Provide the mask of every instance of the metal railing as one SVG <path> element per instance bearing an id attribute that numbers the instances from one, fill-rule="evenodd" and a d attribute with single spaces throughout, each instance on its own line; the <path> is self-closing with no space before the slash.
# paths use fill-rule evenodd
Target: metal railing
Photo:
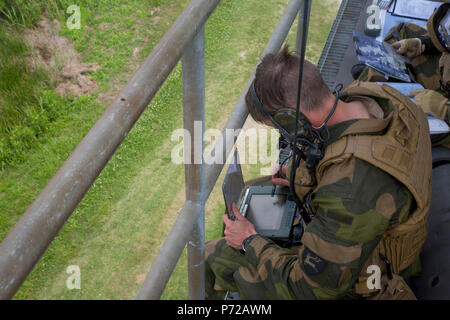
<path id="1" fill-rule="evenodd" d="M 225 164 L 214 159 L 227 159 L 235 140 L 226 141 L 226 129 L 241 129 L 248 115 L 244 97 L 254 76 L 253 72 L 222 132 L 222 139 L 218 140 L 211 153 L 210 166 L 203 162 L 204 147 L 203 143 L 205 99 L 205 56 L 204 25 L 221 0 L 192 0 L 180 15 L 124 88 L 106 110 L 10 232 L 0 245 L 0 299 L 12 298 L 54 238 L 75 209 L 100 173 L 180 59 L 182 59 L 183 107 L 184 129 L 194 133 L 194 121 L 202 121 L 202 135 L 190 135 L 195 141 L 188 141 L 185 136 L 185 148 L 191 148 L 191 157 L 201 157 L 201 161 L 189 161 L 185 166 L 186 188 L 186 201 L 153 264 L 136 298 L 141 299 L 159 299 L 186 244 L 188 248 L 189 299 L 204 299 L 204 218 L 205 204 Z M 291 0 L 286 9 L 266 47 L 263 54 L 277 52 L 283 43 L 300 9 L 303 0 Z M 201 154 L 194 148 L 201 143 Z M 301 42 L 297 36 L 297 51 Z"/>

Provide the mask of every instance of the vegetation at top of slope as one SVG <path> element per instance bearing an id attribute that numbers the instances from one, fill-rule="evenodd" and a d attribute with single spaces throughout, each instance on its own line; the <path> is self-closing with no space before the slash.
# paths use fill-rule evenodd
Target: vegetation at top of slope
<path id="1" fill-rule="evenodd" d="M 54 94 L 54 90 L 64 77 L 60 75 L 55 76 L 56 71 L 64 75 L 64 68 L 73 60 L 73 56 L 64 57 L 53 47 L 45 42 L 54 39 L 43 39 L 36 45 L 28 35 L 31 31 L 38 30 L 49 21 L 55 21 L 64 28 L 59 32 L 76 43 L 77 50 L 83 52 L 84 60 L 100 60 L 101 68 L 89 74 L 101 85 L 103 92 L 109 88 L 110 79 L 121 72 L 129 57 L 135 43 L 142 41 L 142 37 L 134 35 L 137 33 L 149 35 L 154 32 L 144 32 L 142 25 L 135 26 L 136 19 L 148 19 L 153 14 L 149 7 L 160 11 L 161 0 L 131 3 L 125 0 L 112 1 L 108 0 L 93 1 L 89 0 L 79 1 L 57 0 L 5 0 L 0 3 L 0 171 L 8 167 L 15 167 L 22 163 L 28 151 L 41 143 L 46 143 L 42 138 L 54 121 L 69 114 L 78 97 L 70 93 L 61 97 Z M 74 4 L 80 6 L 81 30 L 71 30 L 65 25 L 70 15 L 66 8 Z M 74 78 L 67 82 L 69 86 L 77 84 L 78 79 Z M 105 47 L 114 48 L 109 55 L 104 52 Z M 91 41 L 96 41 L 102 45 L 93 46 Z M 99 49 L 93 53 L 87 49 Z M 57 48 L 68 51 L 72 48 Z M 103 11 L 103 15 L 97 15 L 98 11 Z M 98 32 L 93 32 L 93 28 L 99 28 Z M 126 32 L 121 31 L 124 26 Z"/>

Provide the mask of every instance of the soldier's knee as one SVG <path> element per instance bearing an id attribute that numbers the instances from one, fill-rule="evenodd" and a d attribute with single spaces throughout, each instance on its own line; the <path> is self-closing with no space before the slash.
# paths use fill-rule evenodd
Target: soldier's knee
<path id="1" fill-rule="evenodd" d="M 224 238 L 217 238 L 219 239 L 212 240 L 206 243 L 205 244 L 205 260 L 207 260 L 209 256 L 218 250 L 218 248 L 222 247 L 226 242 Z"/>

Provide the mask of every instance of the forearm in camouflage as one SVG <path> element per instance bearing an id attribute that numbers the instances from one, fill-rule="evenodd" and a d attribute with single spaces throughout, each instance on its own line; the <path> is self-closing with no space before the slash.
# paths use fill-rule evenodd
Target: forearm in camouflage
<path id="1" fill-rule="evenodd" d="M 247 250 L 246 258 L 256 269 L 261 276 L 268 279 L 267 283 L 271 283 L 270 290 L 277 298 L 312 299 L 334 299 L 342 297 L 352 286 L 352 268 L 358 267 L 362 248 L 360 245 L 346 247 L 327 242 L 307 232 L 304 237 L 304 245 L 299 248 L 296 255 L 290 250 L 280 248 L 274 243 L 262 237 L 255 238 L 250 245 L 251 250 Z M 317 255 L 315 251 L 320 251 L 322 256 Z"/>
<path id="2" fill-rule="evenodd" d="M 280 288 L 297 299 L 333 299 L 342 297 L 349 292 L 357 279 L 365 262 L 390 224 L 407 219 L 412 200 L 410 195 L 401 184 L 384 172 L 361 160 L 349 159 L 347 163 L 336 165 L 323 179 L 328 180 L 330 184 L 321 184 L 312 205 L 316 210 L 316 215 L 307 228 L 302 240 L 303 245 L 297 253 L 279 247 L 274 243 L 262 237 L 256 237 L 250 244 L 246 254 L 246 259 L 255 269 L 260 276 L 273 285 L 270 290 L 275 295 L 279 295 Z"/>

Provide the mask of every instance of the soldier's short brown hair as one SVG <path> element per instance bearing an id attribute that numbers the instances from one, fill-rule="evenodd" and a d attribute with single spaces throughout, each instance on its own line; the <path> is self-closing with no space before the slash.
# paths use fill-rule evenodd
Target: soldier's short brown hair
<path id="1" fill-rule="evenodd" d="M 289 52 L 289 48 L 286 44 L 283 49 L 278 53 L 265 55 L 256 70 L 254 87 L 258 97 L 268 113 L 271 115 L 275 114 L 280 108 L 296 106 L 297 96 L 299 66 L 300 60 L 298 56 Z M 303 68 L 302 85 L 300 104 L 301 110 L 311 111 L 319 106 L 328 98 L 331 93 L 316 67 L 310 62 L 305 59 Z M 246 93 L 246 103 L 250 114 L 255 121 L 263 122 L 265 118 L 264 113 L 255 105 L 250 90 Z"/>

